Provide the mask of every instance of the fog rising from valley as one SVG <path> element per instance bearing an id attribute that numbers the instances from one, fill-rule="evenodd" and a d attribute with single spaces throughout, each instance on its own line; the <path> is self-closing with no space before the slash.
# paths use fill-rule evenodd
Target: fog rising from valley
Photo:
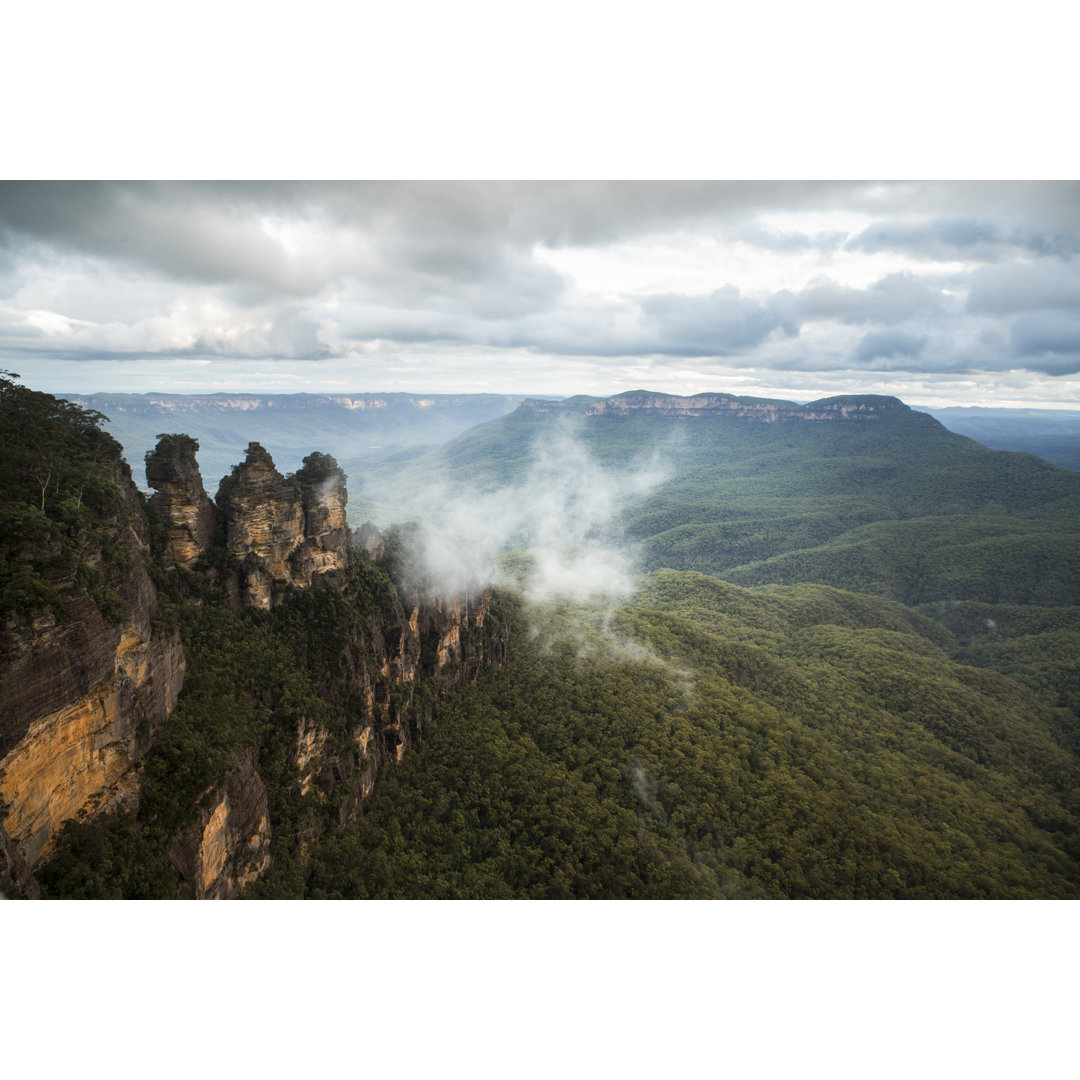
<path id="1" fill-rule="evenodd" d="M 596 462 L 569 422 L 561 423 L 533 445 L 531 462 L 522 480 L 488 492 L 464 494 L 447 484 L 429 487 L 414 501 L 428 510 L 420 528 L 420 550 L 415 553 L 431 583 L 443 594 L 462 594 L 489 584 L 522 586 L 526 599 L 535 605 L 564 600 L 580 602 L 601 599 L 612 605 L 628 599 L 634 591 L 635 568 L 631 553 L 615 539 L 617 516 L 623 508 L 669 478 L 669 471 L 655 452 L 614 470 Z"/>

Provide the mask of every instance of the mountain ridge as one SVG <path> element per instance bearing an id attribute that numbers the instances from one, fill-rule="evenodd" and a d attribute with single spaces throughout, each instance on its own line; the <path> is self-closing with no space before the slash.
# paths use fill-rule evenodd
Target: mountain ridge
<path id="1" fill-rule="evenodd" d="M 718 392 L 682 396 L 638 389 L 606 397 L 580 395 L 565 399 L 528 398 L 518 407 L 530 412 L 578 415 L 627 415 L 638 410 L 651 410 L 659 414 L 686 417 L 721 415 L 772 422 L 786 419 L 821 420 L 877 420 L 883 415 L 899 412 L 917 412 L 896 397 L 880 395 L 836 395 L 803 404 L 787 400 L 739 396 Z"/>

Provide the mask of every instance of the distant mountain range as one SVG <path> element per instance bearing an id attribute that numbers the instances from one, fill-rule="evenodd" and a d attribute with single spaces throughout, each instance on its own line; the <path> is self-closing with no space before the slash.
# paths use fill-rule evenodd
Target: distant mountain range
<path id="1" fill-rule="evenodd" d="M 669 476 L 625 505 L 618 525 L 625 539 L 635 543 L 643 568 L 690 570 L 716 575 L 741 585 L 812 582 L 887 596 L 911 605 L 959 597 L 990 603 L 1080 603 L 1080 547 L 1074 523 L 1080 518 L 1080 475 L 1029 455 L 992 451 L 894 398 L 868 395 L 824 399 L 805 404 L 721 395 L 677 396 L 635 392 L 604 399 L 580 397 L 557 401 L 528 400 L 513 413 L 477 426 L 438 448 L 403 451 L 369 464 L 351 492 L 355 514 L 370 516 L 379 524 L 449 515 L 486 491 L 527 486 L 537 449 L 554 443 L 563 429 L 570 430 L 581 453 L 615 476 L 658 470 Z"/>
<path id="2" fill-rule="evenodd" d="M 950 430 L 977 440 L 990 448 L 1033 453 L 1054 464 L 1074 470 L 1080 470 L 1080 411 L 1037 410 L 1033 409 L 996 409 L 980 407 L 953 407 L 927 411 Z"/>
<path id="3" fill-rule="evenodd" d="M 793 402 L 710 393 L 684 397 L 636 391 L 609 398 L 580 396 L 564 399 L 530 399 L 520 395 L 369 393 L 327 394 L 102 394 L 61 396 L 80 406 L 99 411 L 110 419 L 105 428 L 121 443 L 139 485 L 143 485 L 142 460 L 163 432 L 188 434 L 200 441 L 199 462 L 209 491 L 244 457 L 248 442 L 257 441 L 267 448 L 283 472 L 296 470 L 313 445 L 354 466 L 392 450 L 444 443 L 472 427 L 511 412 L 528 400 L 533 411 L 541 407 L 559 411 L 624 409 L 638 406 L 689 412 L 740 410 L 774 415 L 805 416 L 807 407 Z M 993 448 L 1033 453 L 1056 465 L 1080 471 L 1080 412 L 971 408 L 922 409 L 949 429 Z M 845 399 L 824 399 L 818 406 Z"/>

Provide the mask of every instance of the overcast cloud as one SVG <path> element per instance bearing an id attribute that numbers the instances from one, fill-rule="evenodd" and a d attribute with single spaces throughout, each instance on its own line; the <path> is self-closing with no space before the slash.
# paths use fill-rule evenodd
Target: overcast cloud
<path id="1" fill-rule="evenodd" d="M 1074 405 L 1080 393 L 1080 183 L 585 182 L 581 183 L 154 183 L 0 182 L 0 365 L 20 373 L 28 385 L 54 392 L 135 391 L 494 391 L 540 394 L 613 393 L 639 386 L 678 393 L 714 390 L 806 398 L 853 392 L 897 393 L 914 404 Z"/>

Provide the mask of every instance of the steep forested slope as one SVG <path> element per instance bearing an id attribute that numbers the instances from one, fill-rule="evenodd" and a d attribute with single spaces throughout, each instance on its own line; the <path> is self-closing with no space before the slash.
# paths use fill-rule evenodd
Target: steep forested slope
<path id="1" fill-rule="evenodd" d="M 424 499 L 435 479 L 452 494 L 521 482 L 537 448 L 566 430 L 597 462 L 622 469 L 650 468 L 668 477 L 627 507 L 619 524 L 626 539 L 636 544 L 643 568 L 693 569 L 744 584 L 816 582 L 889 596 L 911 604 L 957 598 L 991 603 L 1080 604 L 1080 476 L 1030 455 L 990 450 L 891 398 L 840 398 L 805 405 L 728 397 L 735 406 L 687 408 L 685 399 L 639 393 L 607 399 L 528 404 L 511 415 L 480 426 L 427 455 L 401 457 L 364 475 L 364 496 L 371 504 L 392 503 L 397 514 L 419 516 L 433 509 Z"/>
<path id="2" fill-rule="evenodd" d="M 317 853 L 311 895 L 447 897 L 1080 897 L 1078 758 L 1056 740 L 1053 711 L 1005 676 L 956 664 L 945 652 L 949 633 L 898 604 L 815 586 L 765 591 L 743 589 L 698 575 L 667 571 L 651 575 L 633 604 L 583 633 L 581 611 L 547 612 L 539 635 L 515 634 L 506 667 L 455 698 L 425 743 L 377 792 L 364 819 L 334 837 Z"/>

